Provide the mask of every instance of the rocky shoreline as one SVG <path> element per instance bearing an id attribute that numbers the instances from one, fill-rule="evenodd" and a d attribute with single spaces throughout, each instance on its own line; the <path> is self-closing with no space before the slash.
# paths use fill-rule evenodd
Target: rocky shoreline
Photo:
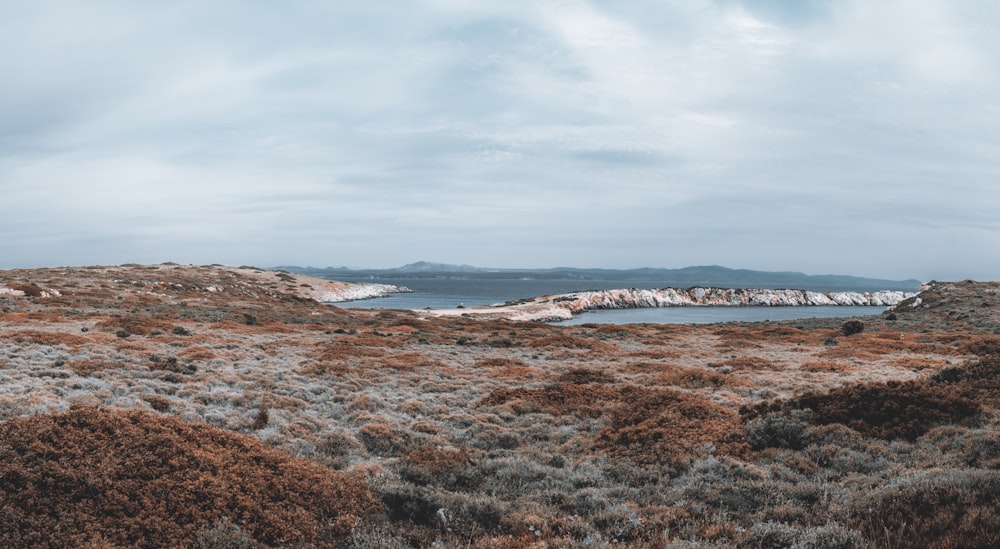
<path id="1" fill-rule="evenodd" d="M 567 320 L 584 312 L 598 310 L 701 306 L 752 307 L 803 306 L 877 306 L 892 307 L 916 294 L 899 291 L 855 292 L 821 292 L 787 289 L 741 289 L 694 287 L 686 289 L 669 288 L 657 289 L 622 289 L 578 292 L 526 299 L 493 306 L 440 310 L 417 311 L 426 316 L 465 316 L 488 319 L 555 321 Z"/>

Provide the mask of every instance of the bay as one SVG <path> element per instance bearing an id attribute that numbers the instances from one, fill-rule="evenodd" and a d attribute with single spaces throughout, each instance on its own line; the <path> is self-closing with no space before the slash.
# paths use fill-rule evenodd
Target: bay
<path id="1" fill-rule="evenodd" d="M 389 284 L 408 287 L 412 292 L 371 299 L 332 304 L 346 308 L 421 309 L 427 308 L 444 309 L 492 305 L 520 299 L 590 290 L 605 290 L 627 288 L 654 289 L 662 287 L 654 284 L 637 285 L 635 281 L 624 281 L 508 279 L 470 279 L 454 277 L 426 278 L 397 278 L 340 277 L 336 279 L 348 282 Z M 711 323 L 742 321 L 790 320 L 804 318 L 834 318 L 877 315 L 885 311 L 884 307 L 839 306 L 800 306 L 796 307 L 679 307 L 591 311 L 557 324 L 572 325 L 588 323 L 626 324 L 639 323 Z"/>

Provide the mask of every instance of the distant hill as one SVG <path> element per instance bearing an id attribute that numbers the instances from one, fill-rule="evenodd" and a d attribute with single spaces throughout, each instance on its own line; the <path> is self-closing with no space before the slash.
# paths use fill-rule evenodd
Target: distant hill
<path id="1" fill-rule="evenodd" d="M 419 278 L 443 278 L 497 280 L 569 280 L 620 281 L 626 286 L 631 283 L 647 286 L 687 288 L 693 286 L 706 286 L 728 288 L 798 289 L 820 291 L 865 291 L 888 290 L 918 291 L 922 282 L 916 280 L 889 280 L 843 275 L 809 275 L 798 272 L 776 272 L 735 269 L 719 266 L 693 266 L 676 269 L 646 268 L 621 270 L 561 267 L 546 269 L 487 269 L 465 265 L 454 265 L 421 261 L 390 269 L 351 269 L 344 267 L 329 267 L 325 268 L 286 266 L 274 268 L 329 279 L 382 279 L 401 280 Z"/>
<path id="2" fill-rule="evenodd" d="M 492 272 L 489 270 L 466 265 L 457 265 L 438 263 L 423 261 L 412 263 L 390 270 L 395 272 L 408 273 L 473 273 Z"/>

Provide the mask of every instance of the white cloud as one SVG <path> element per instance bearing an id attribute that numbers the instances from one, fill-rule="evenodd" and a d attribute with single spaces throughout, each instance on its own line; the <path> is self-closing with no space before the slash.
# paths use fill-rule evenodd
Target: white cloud
<path id="1" fill-rule="evenodd" d="M 730 0 L 625 3 L 589 1 L 483 3 L 457 0 L 342 5 L 314 1 L 140 4 L 126 2 L 62 3 L 5 2 L 0 14 L 0 197 L 19 206 L 4 216 L 3 265 L 120 262 L 134 259 L 271 264 L 305 263 L 385 266 L 426 258 L 462 263 L 539 265 L 566 264 L 679 266 L 694 263 L 907 277 L 933 277 L 942 258 L 971 277 L 996 277 L 996 237 L 998 128 L 997 9 L 987 1 L 783 3 Z"/>

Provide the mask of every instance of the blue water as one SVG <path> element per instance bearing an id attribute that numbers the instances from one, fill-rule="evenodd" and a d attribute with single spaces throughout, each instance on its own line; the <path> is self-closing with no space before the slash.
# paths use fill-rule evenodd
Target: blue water
<path id="1" fill-rule="evenodd" d="M 589 290 L 600 290 L 636 287 L 654 289 L 656 285 L 637 285 L 635 281 L 518 280 L 492 280 L 449 278 L 402 278 L 396 279 L 338 278 L 348 282 L 374 282 L 408 287 L 415 292 L 386 297 L 334 304 L 339 307 L 352 308 L 418 309 L 427 308 L 454 308 L 460 305 L 468 306 L 492 305 L 519 299 Z M 884 311 L 883 307 L 815 306 L 811 307 L 680 307 L 594 311 L 582 314 L 559 324 L 568 325 L 591 323 L 623 324 L 640 323 L 713 323 L 735 321 L 789 320 L 803 318 L 831 318 L 877 315 Z"/>
<path id="2" fill-rule="evenodd" d="M 454 308 L 460 305 L 471 306 L 492 305 L 514 300 L 580 291 L 617 289 L 633 287 L 652 288 L 657 286 L 636 286 L 636 281 L 619 281 L 535 280 L 436 278 L 383 278 L 375 279 L 359 278 L 355 279 L 342 277 L 337 279 L 347 282 L 390 284 L 410 288 L 414 293 L 392 295 L 387 297 L 336 304 L 346 307 L 403 309 L 440 308 Z"/>

